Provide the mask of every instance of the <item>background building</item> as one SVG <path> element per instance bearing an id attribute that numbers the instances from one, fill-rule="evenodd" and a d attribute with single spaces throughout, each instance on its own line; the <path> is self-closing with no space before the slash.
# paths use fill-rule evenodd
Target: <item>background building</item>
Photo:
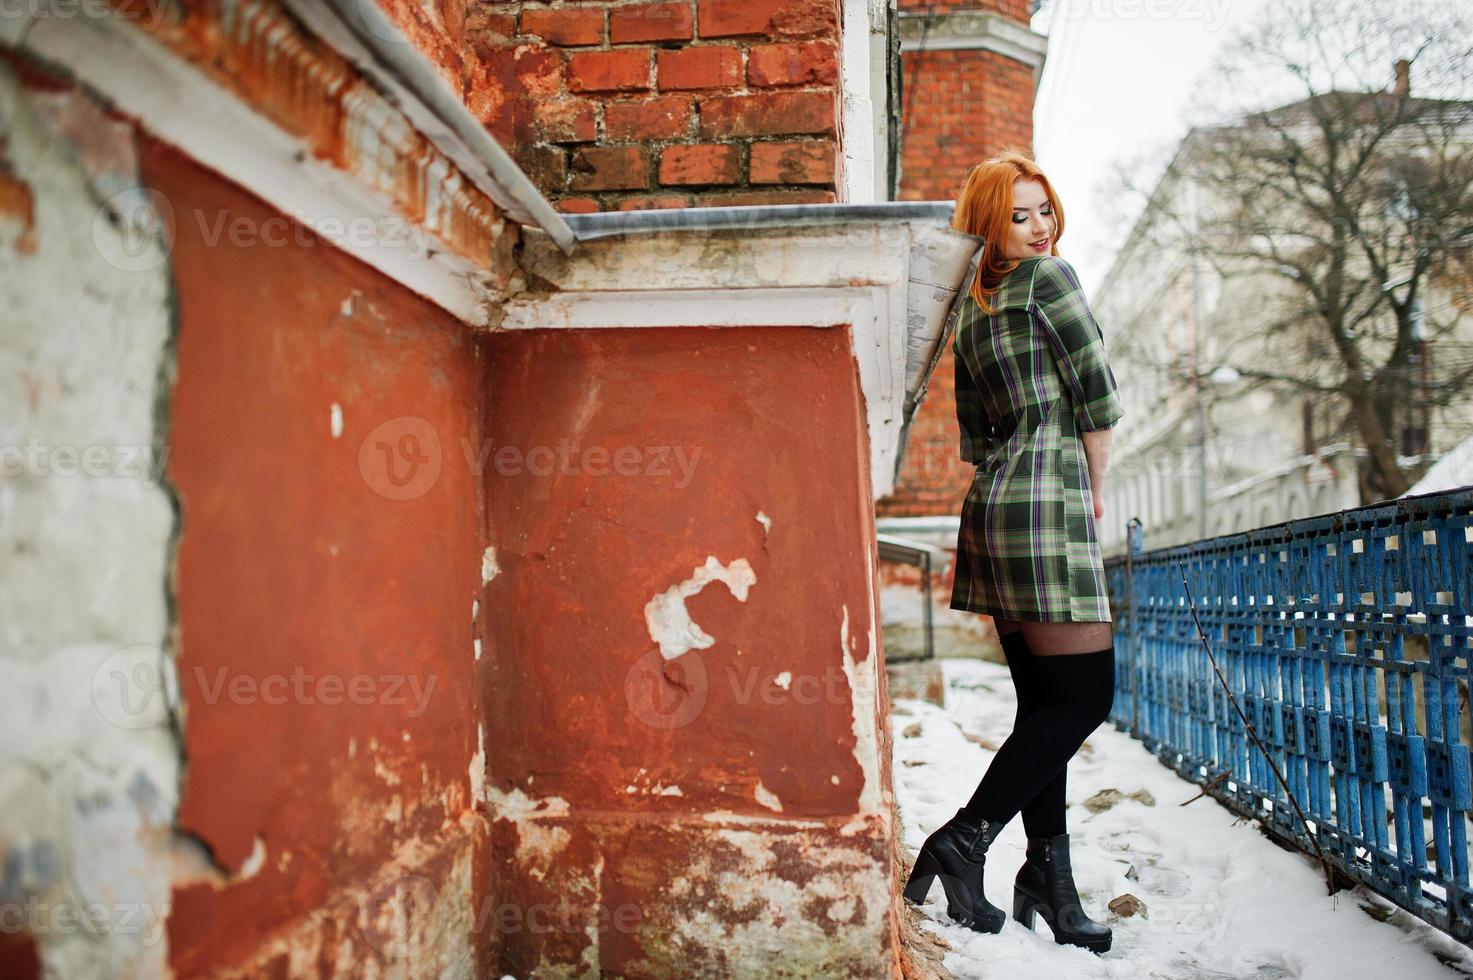
<path id="1" fill-rule="evenodd" d="M 1106 507 L 1117 518 L 1100 527 L 1107 552 L 1125 548 L 1125 521 L 1135 515 L 1143 521 L 1146 547 L 1154 548 L 1384 500 L 1369 478 L 1368 448 L 1345 389 L 1366 384 L 1378 364 L 1398 395 L 1383 427 L 1408 484 L 1473 431 L 1473 389 L 1467 378 L 1473 359 L 1473 307 L 1464 258 L 1419 270 L 1418 297 L 1409 330 L 1399 330 L 1397 310 L 1375 305 L 1383 288 L 1407 293 L 1405 280 L 1386 279 L 1353 252 L 1343 280 L 1367 298 L 1348 337 L 1365 366 L 1367 381 L 1352 382 L 1341 353 L 1308 318 L 1292 264 L 1311 270 L 1324 261 L 1315 219 L 1278 204 L 1280 233 L 1249 236 L 1240 215 L 1255 208 L 1221 192 L 1238 175 L 1219 175 L 1230 150 L 1255 167 L 1239 143 L 1253 138 L 1245 128 L 1194 129 L 1179 147 L 1094 299 L 1127 406 L 1115 444 Z M 1449 157 L 1457 161 L 1473 142 L 1468 103 L 1418 99 L 1414 110 L 1447 123 Z M 1271 109 L 1264 118 L 1312 149 L 1316 144 L 1315 108 L 1307 100 Z M 1405 88 L 1388 93 L 1326 93 L 1373 124 L 1373 106 L 1407 97 Z M 1418 158 L 1418 124 L 1388 128 L 1386 159 Z M 1452 228 L 1450 254 L 1466 253 L 1467 231 Z M 1399 336 L 1407 346 L 1406 363 L 1385 362 Z M 1265 191 L 1257 211 L 1269 211 L 1277 199 Z M 1272 251 L 1284 260 L 1277 268 L 1261 258 Z"/>

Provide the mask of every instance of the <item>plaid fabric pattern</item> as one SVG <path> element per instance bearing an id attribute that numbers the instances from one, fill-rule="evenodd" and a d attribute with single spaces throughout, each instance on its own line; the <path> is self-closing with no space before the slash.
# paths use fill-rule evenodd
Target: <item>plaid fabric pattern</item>
<path id="1" fill-rule="evenodd" d="M 962 507 L 951 608 L 1031 621 L 1107 621 L 1111 618 L 1081 432 L 1109 428 L 1124 415 L 1117 385 L 1107 359 L 1101 329 L 1090 310 L 1073 266 L 1059 257 L 1027 257 L 1004 279 L 993 302 L 999 312 L 987 316 L 969 295 L 963 299 L 954 334 L 955 386 L 962 458 L 978 466 Z"/>

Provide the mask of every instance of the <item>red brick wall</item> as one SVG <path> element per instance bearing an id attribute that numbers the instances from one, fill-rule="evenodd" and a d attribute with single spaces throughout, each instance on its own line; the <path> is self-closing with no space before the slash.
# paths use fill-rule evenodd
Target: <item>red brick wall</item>
<path id="1" fill-rule="evenodd" d="M 465 96 L 469 105 L 551 201 L 567 212 L 714 205 L 833 202 L 836 198 L 839 0 L 687 0 L 623 3 L 471 3 L 466 16 Z"/>
<path id="2" fill-rule="evenodd" d="M 1031 150 L 1034 77 L 1033 67 L 993 52 L 974 48 L 904 53 L 903 130 L 900 198 L 904 200 L 955 200 L 969 167 L 1008 145 Z M 903 468 L 895 491 L 876 505 L 880 516 L 957 515 L 974 467 L 960 460 L 953 381 L 953 356 L 948 345 L 911 429 Z M 991 9 L 1027 24 L 1027 0 L 999 0 L 995 3 L 967 5 L 967 9 Z M 902 9 L 919 7 L 919 3 L 902 3 Z"/>

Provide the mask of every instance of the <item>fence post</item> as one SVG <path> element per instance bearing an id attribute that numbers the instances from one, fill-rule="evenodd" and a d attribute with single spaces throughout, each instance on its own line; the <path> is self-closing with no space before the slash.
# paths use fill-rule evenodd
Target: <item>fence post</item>
<path id="1" fill-rule="evenodd" d="M 1133 737 L 1140 737 L 1138 698 L 1137 688 L 1139 671 L 1137 662 L 1139 654 L 1136 631 L 1137 627 L 1133 591 L 1134 578 L 1133 571 L 1133 559 L 1142 549 L 1142 523 L 1138 517 L 1132 517 L 1127 524 L 1127 548 L 1125 560 L 1125 578 L 1127 629 L 1126 633 L 1128 654 L 1126 659 L 1130 673 L 1131 709 L 1131 733 Z"/>

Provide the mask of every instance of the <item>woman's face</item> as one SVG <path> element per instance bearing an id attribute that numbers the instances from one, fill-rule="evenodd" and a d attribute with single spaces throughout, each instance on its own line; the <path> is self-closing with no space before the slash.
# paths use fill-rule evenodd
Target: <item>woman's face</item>
<path id="1" fill-rule="evenodd" d="M 1006 257 L 1019 259 L 1031 256 L 1051 254 L 1057 225 L 1053 211 L 1042 183 L 1035 178 L 1021 178 L 1014 182 L 1014 203 L 1011 218 L 1011 228 L 1006 247 Z"/>

